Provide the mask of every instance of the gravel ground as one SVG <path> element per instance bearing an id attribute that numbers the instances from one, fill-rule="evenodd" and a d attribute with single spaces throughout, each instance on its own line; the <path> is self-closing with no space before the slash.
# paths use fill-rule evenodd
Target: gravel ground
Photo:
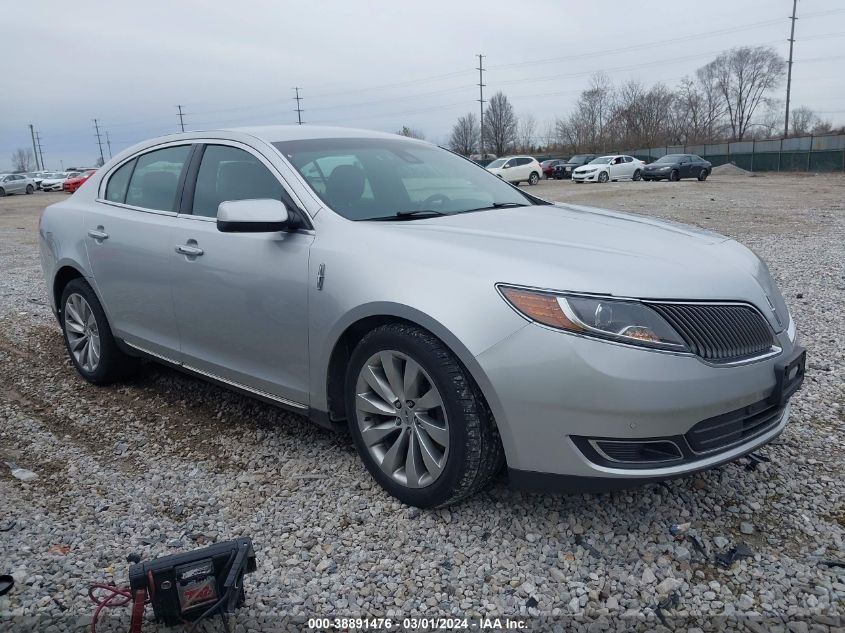
<path id="1" fill-rule="evenodd" d="M 811 361 L 804 387 L 794 399 L 793 417 L 782 437 L 759 453 L 772 460 L 755 466 L 747 459 L 697 476 L 612 494 L 555 496 L 511 492 L 503 478 L 474 499 L 449 509 L 427 512 L 402 506 L 375 486 L 357 458 L 349 437 L 319 430 L 303 419 L 152 364 L 132 383 L 101 389 L 82 382 L 66 360 L 59 331 L 46 306 L 36 247 L 37 213 L 62 193 L 0 198 L 0 462 L 11 460 L 40 475 L 33 483 L 22 483 L 0 464 L 0 573 L 12 573 L 18 583 L 0 602 L 0 626 L 20 630 L 74 630 L 93 610 L 86 594 L 90 582 L 127 583 L 125 555 L 134 551 L 146 559 L 248 534 L 255 542 L 259 570 L 247 578 L 247 602 L 237 619 L 239 631 L 305 626 L 295 617 L 484 615 L 522 617 L 530 628 L 573 627 L 591 631 L 676 628 L 816 631 L 845 626 L 845 568 L 827 563 L 844 560 L 845 368 L 845 176 L 712 177 L 708 182 L 578 184 L 542 181 L 531 192 L 552 199 L 613 208 L 692 223 L 740 239 L 767 260 L 791 308 Z M 716 559 L 743 542 L 752 555 L 725 566 Z M 125 630 L 126 614 L 109 619 L 104 630 Z"/>

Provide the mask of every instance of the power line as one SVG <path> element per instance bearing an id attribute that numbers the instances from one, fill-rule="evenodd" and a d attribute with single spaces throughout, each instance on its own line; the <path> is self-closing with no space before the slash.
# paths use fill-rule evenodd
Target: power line
<path id="1" fill-rule="evenodd" d="M 301 114 L 303 110 L 302 110 L 300 106 L 301 98 L 299 94 L 300 87 L 294 87 L 296 95 L 294 98 L 297 104 L 295 110 L 297 114 L 298 124 L 302 126 Z"/>
<path id="2" fill-rule="evenodd" d="M 479 81 L 478 85 L 479 89 L 479 97 L 478 101 L 480 106 L 480 121 L 479 119 L 480 130 L 479 147 L 482 160 L 484 159 L 484 138 L 483 134 L 484 126 L 484 105 L 485 101 L 483 97 L 483 88 L 486 86 L 483 82 L 483 71 L 484 73 L 483 63 L 484 55 L 479 54 L 477 55 L 479 62 L 478 70 L 479 72 Z"/>
<path id="3" fill-rule="evenodd" d="M 789 52 L 788 69 L 786 93 L 785 114 L 784 133 L 784 137 L 788 137 L 789 129 L 790 105 L 791 79 L 793 60 L 793 55 L 794 35 L 796 18 L 797 0 L 793 0 L 793 9 L 791 19 L 791 26 L 789 42 Z"/>
<path id="4" fill-rule="evenodd" d="M 100 157 L 101 161 L 101 165 L 105 163 L 102 145 L 101 135 L 99 128 L 98 121 L 95 117 L 93 120 L 96 133 L 96 136 L 99 148 Z"/>
<path id="5" fill-rule="evenodd" d="M 177 105 L 178 113 L 178 115 L 180 123 L 181 131 L 184 132 L 185 130 L 183 114 L 182 105 Z"/>
<path id="6" fill-rule="evenodd" d="M 29 124 L 32 140 L 33 152 L 36 163 L 36 168 L 39 170 L 43 168 L 39 164 L 38 155 L 36 147 L 35 135 L 34 128 L 33 124 Z"/>

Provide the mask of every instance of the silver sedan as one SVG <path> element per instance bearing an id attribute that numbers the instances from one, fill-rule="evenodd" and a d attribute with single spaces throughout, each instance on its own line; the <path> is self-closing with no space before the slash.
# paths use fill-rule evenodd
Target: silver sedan
<path id="1" fill-rule="evenodd" d="M 504 465 L 513 486 L 559 490 L 602 490 L 687 474 L 735 459 L 774 439 L 788 422 L 790 397 L 802 383 L 805 359 L 788 309 L 762 260 L 729 238 L 695 228 L 617 212 L 547 202 L 508 184 L 468 160 L 422 141 L 372 132 L 297 125 L 178 134 L 142 142 L 111 160 L 71 197 L 46 209 L 39 229 L 43 271 L 72 363 L 87 381 L 103 384 L 130 376 L 141 358 L 163 363 L 306 415 L 325 428 L 348 428 L 365 466 L 383 488 L 408 504 L 427 508 L 454 502 L 480 491 Z"/>
<path id="2" fill-rule="evenodd" d="M 35 183 L 33 179 L 24 174 L 0 174 L 0 197 L 7 195 L 24 193 L 31 194 L 35 191 L 36 187 Z"/>

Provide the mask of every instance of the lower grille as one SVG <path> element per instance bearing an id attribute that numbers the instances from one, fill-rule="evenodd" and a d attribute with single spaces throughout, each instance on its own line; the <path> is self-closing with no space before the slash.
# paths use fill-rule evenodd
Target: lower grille
<path id="1" fill-rule="evenodd" d="M 741 409 L 700 421 L 684 435 L 691 449 L 697 453 L 704 453 L 744 442 L 764 433 L 774 427 L 779 421 L 784 409 L 782 406 L 772 405 L 767 401 L 761 401 Z"/>
<path id="2" fill-rule="evenodd" d="M 682 452 L 674 442 L 665 440 L 651 441 L 632 440 L 628 441 L 614 440 L 593 440 L 592 444 L 599 454 L 611 461 L 627 464 L 652 464 L 679 460 L 683 458 Z"/>
<path id="3" fill-rule="evenodd" d="M 751 306 L 742 304 L 693 304 L 671 303 L 649 303 L 682 337 L 693 353 L 704 359 L 716 362 L 729 362 L 762 355 L 771 350 L 775 339 L 772 330 L 760 312 Z"/>

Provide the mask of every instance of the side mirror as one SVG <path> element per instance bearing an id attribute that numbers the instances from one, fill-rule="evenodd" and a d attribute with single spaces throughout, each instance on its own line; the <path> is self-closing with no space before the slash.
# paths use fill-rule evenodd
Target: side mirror
<path id="1" fill-rule="evenodd" d="M 224 232 L 239 232 L 248 233 L 288 231 L 296 228 L 296 217 L 282 201 L 271 199 L 253 199 L 251 200 L 225 201 L 219 204 L 216 223 L 219 231 Z"/>
<path id="2" fill-rule="evenodd" d="M 502 169 L 506 169 L 510 168 L 510 165 L 508 164 L 506 164 L 502 166 Z"/>

